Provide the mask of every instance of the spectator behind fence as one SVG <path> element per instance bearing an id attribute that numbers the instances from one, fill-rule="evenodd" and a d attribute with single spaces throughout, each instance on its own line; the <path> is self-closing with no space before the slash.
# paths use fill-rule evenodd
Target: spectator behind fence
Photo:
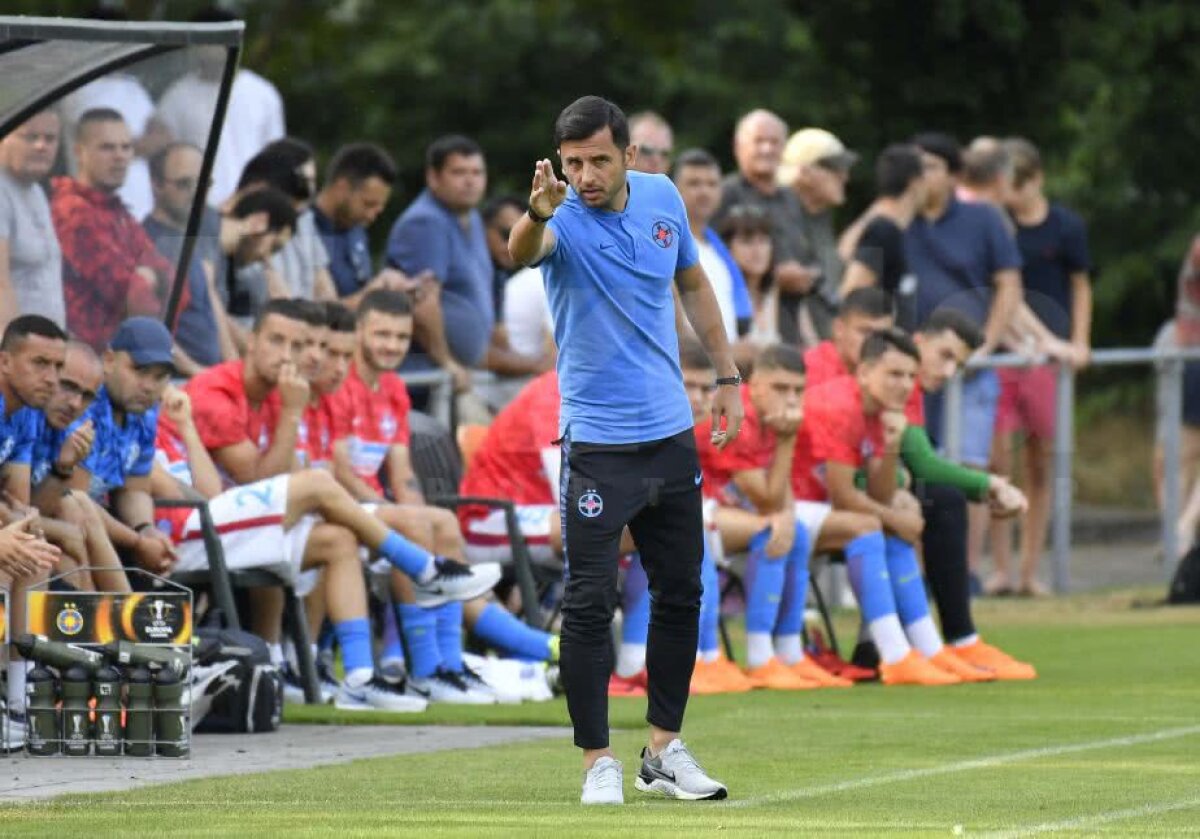
<path id="1" fill-rule="evenodd" d="M 845 273 L 841 291 L 842 299 L 857 288 L 878 286 L 889 292 L 896 303 L 896 324 L 911 333 L 917 329 L 917 278 L 910 272 L 904 249 L 904 232 L 925 200 L 925 185 L 920 154 L 915 146 L 895 144 L 886 148 L 876 161 L 876 198 L 870 216 L 858 239 Z"/>
<path id="2" fill-rule="evenodd" d="M 719 163 L 709 152 L 701 149 L 688 149 L 681 154 L 675 167 L 673 178 L 684 202 L 689 224 L 698 247 L 700 263 L 715 293 L 728 339 L 731 343 L 736 341 L 742 328 L 750 319 L 750 303 L 741 272 L 721 240 L 709 224 L 719 204 L 721 175 Z"/>
<path id="3" fill-rule="evenodd" d="M 833 211 L 845 202 L 845 188 L 851 168 L 857 161 L 859 156 L 845 147 L 841 140 L 828 131 L 818 128 L 805 128 L 793 134 L 784 149 L 777 177 L 779 187 L 790 188 L 796 196 L 809 251 L 807 256 L 821 273 L 815 281 L 816 292 L 829 308 L 835 313 L 844 267 L 837 250 L 837 240 L 833 225 Z"/>
<path id="4" fill-rule="evenodd" d="M 466 390 L 470 385 L 469 369 L 483 363 L 493 324 L 494 309 L 491 301 L 492 269 L 483 223 L 478 207 L 486 190 L 487 177 L 483 151 L 475 141 L 455 134 L 435 139 L 426 152 L 426 188 L 395 222 L 388 238 L 387 264 L 411 275 L 430 270 L 438 292 L 420 295 L 414 307 L 415 332 L 412 352 L 405 361 L 404 369 L 417 370 L 438 366 L 453 375 L 457 391 Z"/>
<path id="5" fill-rule="evenodd" d="M 734 348 L 739 367 L 744 370 L 751 369 L 754 356 L 762 347 L 779 342 L 778 317 L 778 295 L 771 272 L 773 253 L 770 219 L 760 207 L 748 205 L 734 205 L 725 215 L 719 226 L 720 235 L 745 281 L 751 311 L 750 322 L 742 339 Z"/>
<path id="6" fill-rule="evenodd" d="M 237 350 L 232 338 L 224 306 L 215 286 L 213 263 L 205 258 L 205 251 L 198 242 L 192 252 L 174 326 L 175 347 L 173 356 L 175 370 L 179 375 L 190 377 L 206 367 L 237 357 Z M 149 162 L 155 201 L 153 211 L 143 220 L 143 226 L 161 253 L 175 265 L 180 259 L 187 223 L 199 184 L 202 154 L 198 148 L 186 143 L 173 143 L 154 153 Z"/>
<path id="7" fill-rule="evenodd" d="M 665 119 L 653 111 L 644 111 L 631 115 L 628 119 L 631 145 L 636 146 L 638 151 L 632 169 L 650 174 L 670 174 L 673 151 L 673 131 Z"/>
<path id="8" fill-rule="evenodd" d="M 234 193 L 238 179 L 246 163 L 267 144 L 285 135 L 284 103 L 273 83 L 243 67 L 238 69 L 232 83 L 213 168 L 213 183 L 209 196 L 210 202 L 218 206 Z M 211 128 L 228 49 L 218 46 L 194 46 L 188 51 L 193 60 L 193 69 L 170 85 L 162 95 L 148 131 L 147 143 L 151 152 L 172 140 L 185 141 L 202 148 L 206 145 Z M 191 21 L 199 23 L 217 23 L 238 20 L 237 15 L 210 7 L 194 15 Z"/>
<path id="9" fill-rule="evenodd" d="M 1009 174 L 1005 196 L 1015 224 L 1016 240 L 1021 255 L 1024 301 L 1034 317 L 1071 351 L 1063 360 L 1080 370 L 1089 360 L 1092 301 L 1087 233 L 1083 221 L 1073 212 L 1045 197 L 1042 163 L 1035 145 L 1016 137 L 1003 143 Z M 1050 489 L 1053 484 L 1053 445 L 1055 434 L 1056 376 L 1054 365 L 1040 365 L 1032 368 L 1000 370 L 1001 395 L 997 417 L 997 432 L 993 452 L 994 468 L 1001 473 L 1011 473 L 1015 433 L 1025 433 L 1023 472 L 1029 501 L 1029 512 L 1022 527 L 1020 568 L 1015 576 L 1011 569 L 1012 533 L 1006 523 L 993 522 L 992 557 L 996 572 L 984 587 L 988 593 L 1046 594 L 1037 574 L 1050 516 Z"/>
<path id="10" fill-rule="evenodd" d="M 769 111 L 760 109 L 749 112 L 739 120 L 734 137 L 734 154 L 739 171 L 726 177 L 722 185 L 722 203 L 716 217 L 718 224 L 733 205 L 757 206 L 767 215 L 771 224 L 774 258 L 773 279 L 781 299 L 779 330 L 783 340 L 808 346 L 828 337 L 833 312 L 820 296 L 812 294 L 819 276 L 819 269 L 814 265 L 802 224 L 802 212 L 794 193 L 778 185 L 777 176 L 787 135 L 787 126 L 780 117 Z"/>
<path id="11" fill-rule="evenodd" d="M 79 164 L 78 178 L 58 177 L 52 181 L 51 212 L 64 260 L 63 280 L 68 330 L 100 352 L 122 320 L 131 315 L 160 315 L 162 307 L 161 297 L 175 269 L 157 250 L 143 228 L 128 211 L 117 194 L 125 179 L 133 153 L 131 134 L 120 114 L 110 109 L 94 109 L 83 114 L 76 129 L 75 154 Z"/>
<path id="12" fill-rule="evenodd" d="M 339 148 L 328 165 L 324 184 L 313 205 L 314 221 L 324 243 L 329 259 L 329 269 L 337 294 L 343 303 L 354 309 L 365 294 L 382 287 L 407 289 L 407 278 L 397 271 L 385 269 L 374 276 L 367 229 L 385 208 L 397 175 L 396 166 L 389 155 L 379 146 L 368 143 L 353 143 Z"/>
<path id="13" fill-rule="evenodd" d="M 249 161 L 242 173 L 238 186 L 239 191 L 269 186 L 279 189 L 292 199 L 297 213 L 296 233 L 269 262 L 270 272 L 264 272 L 260 266 L 249 266 L 245 272 L 257 270 L 260 274 L 257 284 L 267 291 L 269 297 L 296 297 L 308 300 L 335 300 L 337 295 L 329 269 L 329 256 L 315 223 L 312 207 L 317 191 L 317 174 L 315 152 L 306 141 L 288 137 L 269 144 Z M 247 280 L 246 272 L 238 273 L 239 282 Z"/>
<path id="14" fill-rule="evenodd" d="M 0 140 L 0 328 L 22 313 L 43 315 L 63 328 L 66 319 L 62 283 L 62 258 L 46 195 L 39 181 L 46 177 L 54 164 L 60 138 L 60 120 L 54 111 L 47 110 L 35 115 Z"/>

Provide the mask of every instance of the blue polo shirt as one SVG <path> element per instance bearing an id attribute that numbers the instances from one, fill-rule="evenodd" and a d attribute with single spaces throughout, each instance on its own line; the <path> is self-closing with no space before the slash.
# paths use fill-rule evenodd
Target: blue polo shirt
<path id="1" fill-rule="evenodd" d="M 32 446 L 30 462 L 31 474 L 31 485 L 35 486 L 43 481 L 49 473 L 68 435 L 67 430 L 59 430 L 50 425 L 44 414 L 39 412 L 37 423 L 37 433 Z"/>
<path id="2" fill-rule="evenodd" d="M 1027 226 L 1018 224 L 1016 238 L 1023 262 L 1022 277 L 1025 300 L 1032 310 L 1046 326 L 1060 338 L 1069 339 L 1071 332 L 1072 294 L 1071 274 L 1090 271 L 1090 260 L 1086 230 L 1082 220 L 1074 213 L 1060 205 L 1051 204 L 1047 216 L 1040 224 Z"/>
<path id="3" fill-rule="evenodd" d="M 672 288 L 676 274 L 698 262 L 698 249 L 690 231 L 682 199 L 669 177 L 632 172 L 627 173 L 630 191 L 625 211 L 618 213 L 590 208 L 571 190 L 548 224 L 558 243 L 541 265 L 559 350 L 557 365 L 561 397 L 560 431 L 569 434 L 572 441 L 607 444 L 643 443 L 666 438 L 692 427 L 693 421 L 680 370 Z"/>
<path id="4" fill-rule="evenodd" d="M 91 451 L 81 464 L 92 476 L 88 492 L 93 499 L 102 500 L 111 490 L 123 487 L 128 477 L 140 477 L 148 475 L 152 467 L 157 429 L 158 405 L 143 414 L 126 414 L 124 426 L 116 424 L 106 388 L 102 386 L 88 411 L 67 429 L 67 434 L 87 420 L 92 419 L 95 435 Z"/>
<path id="5" fill-rule="evenodd" d="M 373 278 L 373 274 L 368 235 L 365 228 L 358 226 L 342 230 L 337 228 L 332 221 L 314 205 L 312 211 L 315 224 L 329 257 L 329 272 L 340 297 L 345 297 L 356 293 Z"/>
<path id="6" fill-rule="evenodd" d="M 19 464 L 29 464 L 32 452 L 32 447 L 37 435 L 40 411 L 24 406 L 9 414 L 4 397 L 0 393 L 0 466 L 8 463 Z"/>
<path id="7" fill-rule="evenodd" d="M 494 269 L 487 243 L 484 223 L 478 211 L 470 210 L 465 228 L 456 214 L 442 204 L 426 188 L 395 222 L 389 235 L 386 258 L 389 265 L 413 276 L 425 270 L 431 270 L 440 286 L 440 300 L 446 339 L 453 356 L 463 365 L 474 367 L 482 365 L 494 324 L 495 308 L 493 300 Z M 419 369 L 427 349 L 414 339 L 414 353 L 403 369 Z"/>
<path id="8" fill-rule="evenodd" d="M 1021 268 L 1020 254 L 997 209 L 985 203 L 963 203 L 952 197 L 942 216 L 931 222 L 919 214 L 906 229 L 905 248 L 909 268 L 917 278 L 918 323 L 922 323 L 937 308 L 948 307 L 965 313 L 981 326 L 986 322 L 994 288 L 993 276 L 996 271 Z"/>

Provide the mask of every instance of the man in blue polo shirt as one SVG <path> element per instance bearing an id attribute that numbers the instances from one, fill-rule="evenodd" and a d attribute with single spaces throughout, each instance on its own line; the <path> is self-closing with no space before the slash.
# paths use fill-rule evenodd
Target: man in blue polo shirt
<path id="1" fill-rule="evenodd" d="M 647 649 L 649 739 L 636 783 L 638 789 L 687 800 L 725 798 L 727 787 L 704 774 L 679 738 L 697 646 L 703 543 L 699 464 L 692 430 L 693 420 L 680 369 L 672 286 L 676 286 L 689 321 L 716 364 L 719 386 L 713 408 L 714 445 L 736 437 L 742 414 L 737 375 L 717 301 L 701 266 L 681 196 L 667 177 L 627 171 L 636 158 L 625 116 L 614 103 L 589 95 L 568 106 L 555 121 L 555 142 L 569 186 L 557 179 L 549 159 L 536 165 L 528 211 L 512 229 L 508 248 L 517 265 L 540 264 L 555 323 L 561 398 L 560 516 L 568 571 L 563 606 L 561 670 L 577 746 L 584 750 L 583 804 L 623 804 L 622 768 L 609 747 L 607 687 L 613 664 L 609 633 L 615 607 L 618 545 L 627 525 L 639 551 L 653 597 Z"/>
<path id="2" fill-rule="evenodd" d="M 439 367 L 453 375 L 460 391 L 469 386 L 468 368 L 482 366 L 494 324 L 493 271 L 483 219 L 478 209 L 488 185 L 482 148 L 470 138 L 452 134 L 435 140 L 426 151 L 426 188 L 395 222 L 388 239 L 387 263 L 412 277 L 424 271 L 431 272 L 440 292 L 418 294 L 413 310 L 415 333 L 412 348 L 401 369 L 424 370 Z"/>

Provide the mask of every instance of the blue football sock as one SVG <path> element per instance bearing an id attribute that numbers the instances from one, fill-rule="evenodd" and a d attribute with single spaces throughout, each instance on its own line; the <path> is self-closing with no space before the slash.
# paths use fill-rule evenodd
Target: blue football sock
<path id="1" fill-rule="evenodd" d="M 418 582 L 426 572 L 432 560 L 432 554 L 394 531 L 389 531 L 387 535 L 379 547 L 378 553 L 399 570 Z"/>
<path id="2" fill-rule="evenodd" d="M 366 616 L 342 621 L 334 624 L 334 631 L 342 651 L 343 666 L 346 673 L 358 670 L 373 670 L 370 625 Z"/>
<path id="3" fill-rule="evenodd" d="M 698 651 L 701 655 L 711 657 L 719 651 L 719 629 L 720 607 L 719 577 L 709 544 L 709 540 L 705 539 L 701 572 L 702 594 L 699 624 Z M 714 538 L 720 537 L 714 534 Z"/>
<path id="4" fill-rule="evenodd" d="M 622 593 L 622 626 L 621 639 L 623 644 L 631 644 L 646 645 L 647 641 L 650 616 L 650 597 L 647 578 L 639 557 L 635 553 L 625 577 Z"/>
<path id="5" fill-rule="evenodd" d="M 397 605 L 396 609 L 407 648 L 407 658 L 411 675 L 420 678 L 427 678 L 433 675 L 442 664 L 437 635 L 437 615 L 435 610 L 424 608 L 415 604 L 402 604 Z"/>
<path id="6" fill-rule="evenodd" d="M 768 528 L 755 535 L 750 541 L 745 583 L 747 593 L 746 612 L 746 632 L 771 634 L 775 624 L 783 592 L 786 562 L 784 557 L 766 557 L 766 545 L 771 535 Z"/>
<path id="7" fill-rule="evenodd" d="M 548 661 L 551 656 L 551 635 L 545 632 L 527 625 L 496 603 L 488 602 L 472 628 L 472 632 L 489 645 L 524 659 L 532 661 Z"/>
<path id="8" fill-rule="evenodd" d="M 403 644 L 400 635 L 398 620 L 394 610 L 385 608 L 383 618 L 383 636 L 382 640 L 381 661 L 387 661 L 404 660 Z"/>
<path id="9" fill-rule="evenodd" d="M 780 608 L 774 629 L 774 636 L 799 635 L 802 631 L 807 592 L 809 583 L 809 558 L 810 550 L 808 529 L 800 522 L 796 522 L 793 546 L 786 559 L 785 579 Z"/>
<path id="10" fill-rule="evenodd" d="M 894 536 L 887 536 L 886 541 L 886 561 L 897 611 L 902 625 L 906 627 L 920 619 L 929 616 L 929 607 L 923 579 L 914 548 L 909 544 Z"/>
<path id="11" fill-rule="evenodd" d="M 442 666 L 449 671 L 457 673 L 463 671 L 463 640 L 462 633 L 463 609 L 460 600 L 446 603 L 435 609 L 437 645 L 442 661 Z"/>
<path id="12" fill-rule="evenodd" d="M 878 618 L 897 613 L 888 570 L 884 539 L 882 532 L 873 532 L 858 537 L 846 545 L 845 550 L 848 571 L 852 587 L 858 599 L 863 620 L 868 624 Z"/>

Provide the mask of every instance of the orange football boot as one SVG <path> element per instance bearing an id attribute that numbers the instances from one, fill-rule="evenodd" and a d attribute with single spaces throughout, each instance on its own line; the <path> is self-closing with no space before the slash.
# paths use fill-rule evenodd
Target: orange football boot
<path id="1" fill-rule="evenodd" d="M 971 644 L 960 647 L 948 646 L 949 650 L 960 659 L 974 666 L 993 672 L 997 680 L 1029 680 L 1037 678 L 1037 671 L 1032 665 L 1015 659 L 999 649 L 980 640 L 976 640 Z"/>
<path id="2" fill-rule="evenodd" d="M 818 682 L 799 676 L 773 656 L 767 663 L 759 667 L 747 669 L 746 675 L 755 688 L 779 690 L 805 690 L 817 688 L 821 686 Z"/>
<path id="3" fill-rule="evenodd" d="M 957 676 L 964 682 L 979 682 L 994 681 L 996 677 L 992 671 L 977 667 L 963 660 L 950 651 L 949 647 L 944 645 L 934 656 L 930 657 L 929 661 L 939 668 Z"/>
<path id="4" fill-rule="evenodd" d="M 892 664 L 880 664 L 880 680 L 886 685 L 912 685 L 941 686 L 959 684 L 963 681 L 957 676 L 939 668 L 922 656 L 915 650 L 911 650 L 904 658 Z"/>
<path id="5" fill-rule="evenodd" d="M 825 670 L 813 661 L 806 657 L 789 667 L 792 672 L 807 680 L 816 681 L 821 687 L 838 688 L 844 688 L 853 687 L 854 681 L 837 676 Z"/>

